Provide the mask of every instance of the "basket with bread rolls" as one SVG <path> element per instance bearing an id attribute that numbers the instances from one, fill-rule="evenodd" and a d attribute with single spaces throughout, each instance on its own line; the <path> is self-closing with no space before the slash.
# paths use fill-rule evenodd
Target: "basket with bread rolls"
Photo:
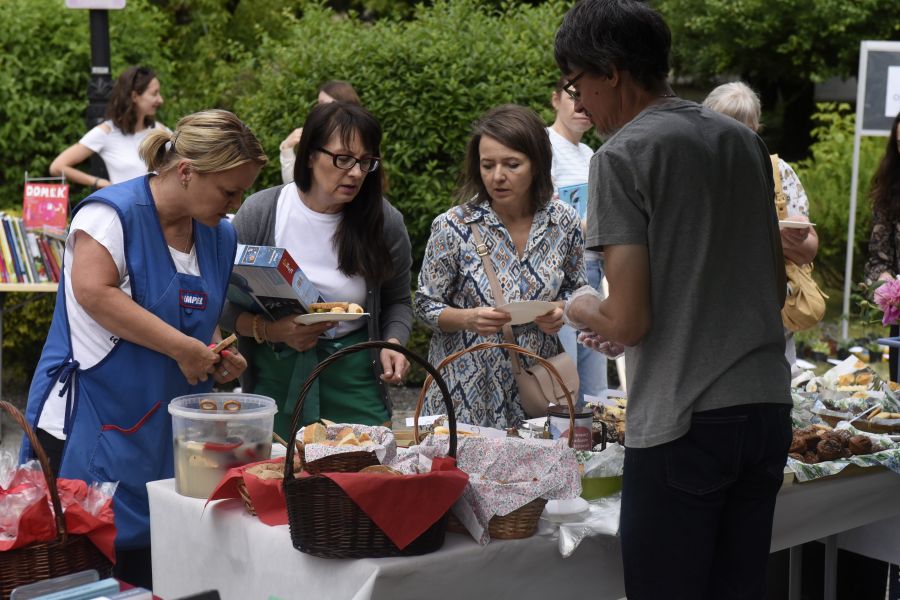
<path id="1" fill-rule="evenodd" d="M 300 391 L 291 421 L 291 438 L 297 438 L 305 399 L 316 379 L 324 370 L 351 353 L 387 348 L 401 353 L 434 376 L 444 397 L 450 433 L 446 455 L 434 458 L 429 472 L 406 474 L 378 465 L 377 452 L 368 450 L 380 444 L 373 434 L 381 428 L 352 425 L 308 426 L 300 436 L 306 471 L 298 474 L 291 469 L 284 469 L 283 487 L 292 543 L 296 550 L 322 558 L 367 558 L 426 554 L 443 546 L 450 507 L 459 499 L 466 487 L 468 476 L 456 467 L 456 422 L 446 383 L 428 362 L 403 346 L 384 341 L 366 341 L 340 350 L 319 363 L 309 376 Z M 368 464 L 336 465 L 345 455 L 364 453 L 375 459 Z M 289 444 L 283 464 L 291 465 L 298 450 L 294 444 Z M 335 467 L 353 470 L 334 471 Z"/>
<path id="2" fill-rule="evenodd" d="M 460 455 L 459 460 L 460 467 L 474 477 L 466 493 L 475 514 L 466 524 L 453 513 L 447 530 L 458 533 L 469 533 L 484 544 L 488 536 L 497 539 L 518 539 L 532 536 L 548 499 L 562 499 L 555 496 L 548 498 L 546 492 L 567 489 L 562 481 L 557 485 L 541 478 L 552 470 L 539 466 L 542 460 L 536 459 L 523 463 L 522 457 L 515 457 L 516 452 L 530 456 L 534 454 L 534 447 L 516 446 L 525 443 L 519 438 L 507 438 L 507 440 L 493 440 L 484 443 L 495 444 L 490 453 L 507 456 L 508 466 L 499 461 L 490 466 L 502 470 L 528 464 L 541 471 L 527 478 L 522 471 L 517 471 L 514 480 L 527 485 L 509 487 L 505 474 L 486 479 L 472 469 L 483 469 L 476 456 Z M 562 378 L 550 362 L 518 345 L 506 343 L 484 342 L 447 356 L 436 368 L 440 371 L 453 361 L 466 354 L 497 348 L 508 350 L 533 359 L 543 364 L 557 381 L 564 392 L 569 409 L 569 431 L 575 431 L 573 400 Z M 422 410 L 426 393 L 433 380 L 430 375 L 425 381 L 419 395 L 415 411 L 413 432 L 416 442 L 420 443 L 418 420 Z M 480 454 L 483 443 L 476 439 L 467 452 Z M 577 465 L 572 452 L 566 452 L 572 459 L 573 476 L 577 478 Z M 553 471 L 553 478 L 565 479 L 568 475 L 563 468 L 559 473 Z M 575 498 L 581 491 L 579 483 L 577 490 L 561 493 Z M 566 442 L 571 450 L 575 438 L 569 437 Z M 554 463 L 559 459 L 544 452 L 548 455 L 547 460 Z M 431 437 L 439 435 L 440 427 L 436 427 Z M 487 518 L 487 523 L 478 523 L 486 518 L 477 519 L 479 515 Z"/>
<path id="3" fill-rule="evenodd" d="M 313 423 L 303 428 L 296 438 L 299 443 L 297 450 L 306 471 L 314 474 L 324 472 L 356 472 L 368 466 L 390 462 L 397 451 L 393 432 L 386 427 L 324 422 L 326 423 Z"/>

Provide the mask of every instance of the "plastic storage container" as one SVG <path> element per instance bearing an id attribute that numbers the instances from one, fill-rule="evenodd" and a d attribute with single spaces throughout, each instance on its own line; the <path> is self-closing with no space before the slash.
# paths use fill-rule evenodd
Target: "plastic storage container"
<path id="1" fill-rule="evenodd" d="M 207 498 L 230 468 L 270 458 L 274 418 L 277 409 L 274 399 L 259 395 L 236 393 L 209 393 L 183 396 L 173 399 L 168 408 L 173 420 L 173 431 L 176 489 L 179 494 L 197 498 Z"/>

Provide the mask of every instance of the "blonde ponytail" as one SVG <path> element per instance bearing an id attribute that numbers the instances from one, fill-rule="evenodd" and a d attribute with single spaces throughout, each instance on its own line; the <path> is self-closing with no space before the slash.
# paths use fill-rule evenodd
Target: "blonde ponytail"
<path id="1" fill-rule="evenodd" d="M 152 130 L 141 144 L 140 155 L 150 170 L 161 174 L 175 167 L 179 160 L 189 160 L 194 171 L 201 173 L 210 173 L 224 171 L 252 161 L 263 167 L 268 160 L 259 141 L 249 128 L 232 113 L 224 110 L 214 109 L 191 114 L 184 117 L 178 122 L 174 133 L 158 130 Z"/>
<path id="2" fill-rule="evenodd" d="M 168 163 L 166 156 L 169 152 L 172 152 L 171 148 L 174 144 L 168 145 L 175 140 L 175 135 L 164 130 L 160 129 L 153 129 L 147 135 L 141 144 L 139 151 L 140 156 L 147 166 L 149 172 L 161 172 L 162 168 Z"/>

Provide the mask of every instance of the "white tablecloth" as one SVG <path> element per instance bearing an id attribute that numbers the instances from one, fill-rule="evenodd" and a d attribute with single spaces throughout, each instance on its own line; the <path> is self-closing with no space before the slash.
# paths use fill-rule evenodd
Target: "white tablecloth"
<path id="1" fill-rule="evenodd" d="M 483 597 L 516 599 L 588 596 L 598 600 L 615 600 L 624 596 L 621 557 L 617 538 L 587 538 L 569 559 L 561 559 L 555 537 L 537 536 L 523 540 L 494 541 L 482 548 L 465 535 L 449 534 L 441 551 L 417 557 L 352 560 L 319 559 L 294 550 L 287 526 L 268 527 L 246 513 L 240 501 L 224 501 L 204 507 L 204 501 L 178 496 L 172 479 L 149 483 L 154 586 L 155 594 L 170 599 L 209 589 L 219 589 L 223 600 L 288 599 L 351 599 L 355 600 Z M 782 487 L 776 507 L 772 544 L 772 552 L 900 514 L 900 477 L 891 472 L 879 471 Z"/>
<path id="2" fill-rule="evenodd" d="M 900 517 L 893 517 L 840 533 L 837 538 L 838 547 L 869 557 L 895 564 L 900 564 Z M 900 497 L 894 496 L 893 501 L 900 504 Z"/>
<path id="3" fill-rule="evenodd" d="M 598 600 L 621 598 L 625 595 L 618 542 L 612 538 L 586 539 L 571 558 L 561 558 L 556 539 L 538 535 L 524 540 L 494 541 L 482 548 L 467 536 L 448 533 L 444 547 L 435 553 L 414 557 L 351 560 L 317 558 L 301 553 L 292 547 L 288 526 L 269 527 L 247 514 L 241 502 L 228 500 L 204 506 L 204 501 L 180 496 L 175 492 L 174 479 L 149 483 L 154 593 L 167 600 L 211 589 L 218 589 L 223 600 L 266 600 L 272 595 L 282 600 L 302 599 L 335 600 L 473 598 L 509 599 L 574 597 L 578 594 Z"/>

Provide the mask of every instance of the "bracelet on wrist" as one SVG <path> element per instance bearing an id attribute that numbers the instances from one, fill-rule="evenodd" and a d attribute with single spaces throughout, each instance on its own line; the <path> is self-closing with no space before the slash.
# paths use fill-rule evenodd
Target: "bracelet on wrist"
<path id="1" fill-rule="evenodd" d="M 252 323 L 252 333 L 253 337 L 257 344 L 262 344 L 266 342 L 265 338 L 261 336 L 260 327 L 259 323 L 262 316 L 258 314 L 253 316 Z M 264 329 L 263 334 L 264 336 Z"/>

